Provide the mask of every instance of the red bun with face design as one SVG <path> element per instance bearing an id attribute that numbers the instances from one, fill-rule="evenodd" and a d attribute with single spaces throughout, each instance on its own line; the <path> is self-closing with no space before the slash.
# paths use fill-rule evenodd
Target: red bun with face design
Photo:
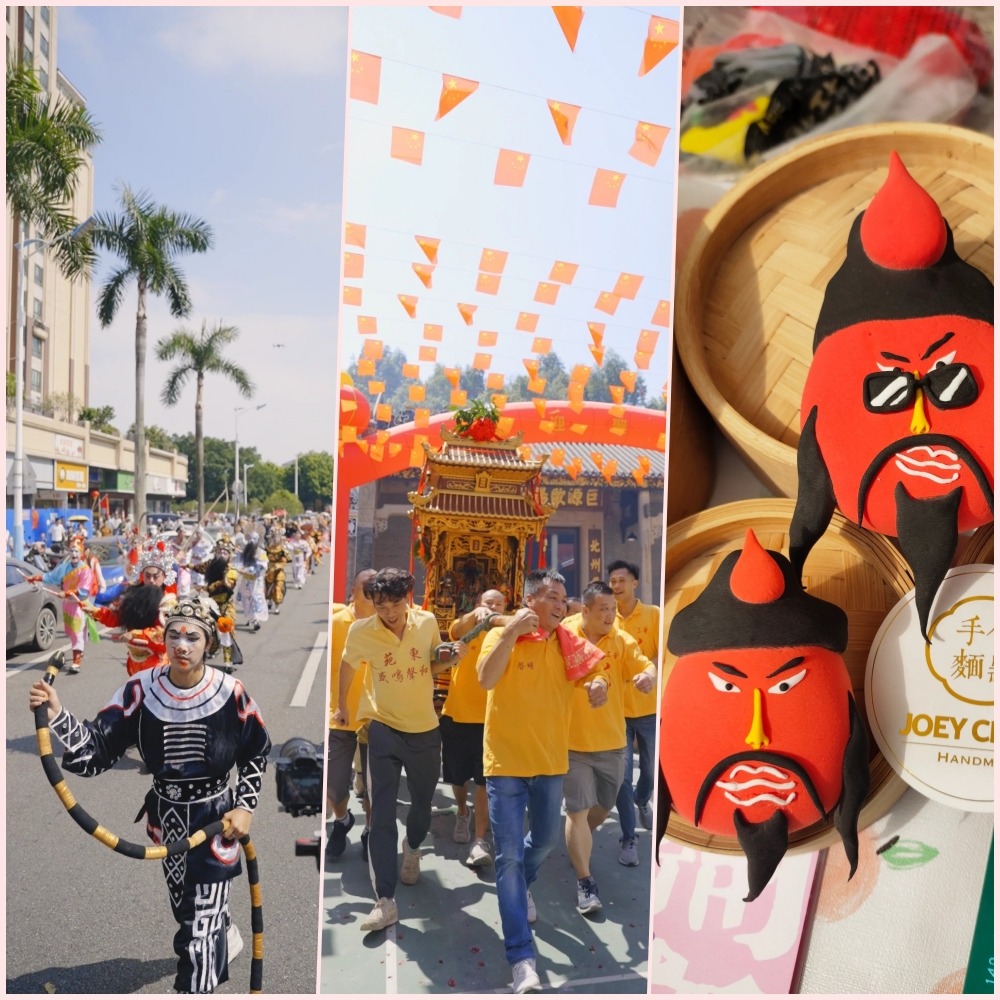
<path id="1" fill-rule="evenodd" d="M 738 839 L 749 860 L 750 900 L 763 890 L 787 849 L 788 835 L 834 816 L 854 871 L 857 861 L 857 816 L 868 790 L 867 737 L 855 705 L 850 677 L 841 655 L 847 643 L 847 619 L 841 608 L 804 593 L 787 558 L 762 548 L 752 531 L 748 531 L 743 551 L 730 553 L 700 596 L 672 619 L 666 646 L 678 657 L 666 685 L 661 710 L 658 836 L 665 831 L 669 805 L 696 828 Z"/>
<path id="2" fill-rule="evenodd" d="M 798 450 L 799 488 L 790 535 L 790 560 L 800 575 L 808 552 L 825 530 L 835 507 L 863 527 L 898 539 L 916 580 L 916 604 L 924 638 L 934 597 L 953 557 L 958 534 L 992 522 L 994 469 L 993 286 L 986 276 L 957 256 L 951 230 L 932 198 L 909 174 L 894 152 L 885 183 L 851 229 L 845 262 L 829 282 L 815 332 L 813 361 L 805 386 L 801 408 L 802 428 Z"/>

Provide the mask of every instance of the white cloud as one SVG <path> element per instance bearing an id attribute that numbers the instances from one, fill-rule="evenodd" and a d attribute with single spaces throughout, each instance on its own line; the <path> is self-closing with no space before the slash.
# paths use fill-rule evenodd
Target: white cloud
<path id="1" fill-rule="evenodd" d="M 302 227 L 313 229 L 319 229 L 325 226 L 339 227 L 341 216 L 341 207 L 339 202 L 313 202 L 285 203 L 263 198 L 252 214 L 255 224 L 272 231 L 282 233 L 301 231 Z"/>
<path id="2" fill-rule="evenodd" d="M 286 76 L 340 76 L 346 72 L 347 13 L 344 7 L 213 7 L 176 10 L 177 22 L 158 34 L 159 41 L 174 55 L 207 72 L 225 73 L 237 68 L 248 68 L 259 74 L 271 73 Z"/>

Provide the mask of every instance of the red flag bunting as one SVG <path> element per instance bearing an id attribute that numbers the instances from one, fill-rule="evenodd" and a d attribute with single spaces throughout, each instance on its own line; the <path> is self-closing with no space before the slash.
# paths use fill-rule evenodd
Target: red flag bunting
<path id="1" fill-rule="evenodd" d="M 643 76 L 652 70 L 658 63 L 675 49 L 679 40 L 679 22 L 656 16 L 651 16 L 638 75 Z"/>
<path id="2" fill-rule="evenodd" d="M 438 324 L 424 324 L 423 331 L 423 337 L 427 340 L 440 342 L 442 340 L 443 330 L 443 326 Z"/>
<path id="3" fill-rule="evenodd" d="M 530 154 L 506 149 L 500 149 L 495 170 L 494 184 L 498 185 L 519 187 L 523 186 L 526 174 L 530 161 Z"/>
<path id="4" fill-rule="evenodd" d="M 380 81 L 381 60 L 379 56 L 352 50 L 351 58 L 350 98 L 378 105 Z"/>
<path id="5" fill-rule="evenodd" d="M 432 287 L 432 277 L 434 270 L 434 265 L 415 263 L 411 267 L 424 286 L 429 289 Z"/>
<path id="6" fill-rule="evenodd" d="M 343 290 L 343 304 L 353 306 L 362 306 L 362 288 L 355 286 L 344 285 Z"/>
<path id="7" fill-rule="evenodd" d="M 461 17 L 463 8 L 460 6 L 430 6 L 429 10 L 442 15 L 457 19 Z"/>
<path id="8" fill-rule="evenodd" d="M 434 120 L 438 120 L 448 113 L 479 88 L 479 82 L 442 73 L 442 89 L 440 94 L 438 112 Z"/>
<path id="9" fill-rule="evenodd" d="M 601 292 L 595 304 L 595 308 L 610 315 L 614 315 L 620 300 L 618 296 L 610 292 Z"/>
<path id="10" fill-rule="evenodd" d="M 515 327 L 516 330 L 524 332 L 534 333 L 539 319 L 539 315 L 526 312 L 520 312 Z"/>
<path id="11" fill-rule="evenodd" d="M 582 6 L 567 6 L 561 7 L 553 6 L 552 8 L 562 31 L 571 50 L 574 51 L 584 14 Z"/>
<path id="12" fill-rule="evenodd" d="M 643 280 L 643 276 L 622 272 L 613 291 L 619 297 L 634 300 L 637 292 Z"/>
<path id="13" fill-rule="evenodd" d="M 377 318 L 370 316 L 361 316 L 360 314 L 357 318 L 357 325 L 359 334 L 364 335 L 377 334 Z"/>
<path id="14" fill-rule="evenodd" d="M 569 146 L 572 141 L 572 133 L 581 108 L 567 103 L 550 100 L 547 103 L 557 131 L 563 144 Z"/>
<path id="15" fill-rule="evenodd" d="M 476 305 L 462 303 L 458 303 L 457 306 L 459 312 L 466 324 L 471 326 L 473 321 L 473 317 L 477 307 Z"/>
<path id="16" fill-rule="evenodd" d="M 347 222 L 345 225 L 345 235 L 344 240 L 345 244 L 358 247 L 364 249 L 366 240 L 366 226 Z"/>
<path id="17" fill-rule="evenodd" d="M 506 264 L 508 256 L 508 252 L 486 248 L 482 252 L 479 267 L 480 271 L 497 275 L 502 274 Z"/>
<path id="18" fill-rule="evenodd" d="M 418 300 L 416 296 L 400 294 L 397 296 L 404 309 L 411 318 L 415 318 L 416 314 L 416 309 Z"/>
<path id="19" fill-rule="evenodd" d="M 596 171 L 588 203 L 594 206 L 615 208 L 617 204 L 620 191 L 626 175 L 619 172 L 598 168 Z"/>
<path id="20" fill-rule="evenodd" d="M 494 295 L 498 294 L 501 277 L 496 274 L 480 273 L 477 278 L 476 291 L 481 293 Z"/>
<path id="21" fill-rule="evenodd" d="M 362 278 L 364 273 L 364 256 L 360 254 L 344 252 L 344 276 L 348 278 Z"/>
<path id="22" fill-rule="evenodd" d="M 640 121 L 636 125 L 634 142 L 628 154 L 646 165 L 655 166 L 662 152 L 663 146 L 670 131 L 668 127 Z"/>
<path id="23" fill-rule="evenodd" d="M 560 286 L 557 284 L 546 282 L 539 282 L 536 291 L 534 298 L 535 301 L 544 304 L 555 304 Z"/>
<path id="24" fill-rule="evenodd" d="M 566 284 L 571 284 L 575 277 L 578 268 L 577 264 L 561 261 L 555 261 L 549 275 L 549 280 L 556 281 Z"/>
<path id="25" fill-rule="evenodd" d="M 422 163 L 424 140 L 424 133 L 416 130 L 393 126 L 390 153 L 391 157 L 417 165 Z"/>
<path id="26" fill-rule="evenodd" d="M 477 345 L 481 347 L 494 347 L 497 343 L 498 335 L 498 331 L 489 331 L 483 330 L 478 333 Z"/>
<path id="27" fill-rule="evenodd" d="M 660 300 L 657 305 L 650 323 L 659 326 L 666 327 L 670 327 L 670 302 L 666 300 Z"/>
<path id="28" fill-rule="evenodd" d="M 438 264 L 438 249 L 440 242 L 440 238 L 431 238 L 420 236 L 415 236 L 415 240 L 431 264 Z"/>

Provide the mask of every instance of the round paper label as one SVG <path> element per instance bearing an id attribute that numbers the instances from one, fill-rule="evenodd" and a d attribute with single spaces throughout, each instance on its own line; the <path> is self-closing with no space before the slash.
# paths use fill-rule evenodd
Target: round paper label
<path id="1" fill-rule="evenodd" d="M 923 642 L 911 590 L 888 615 L 877 634 L 868 657 L 865 696 L 869 725 L 885 758 L 906 783 L 931 799 L 963 810 L 981 812 L 994 810 L 994 586 L 992 565 L 970 565 L 950 569 L 936 597 L 929 626 L 930 644 Z"/>

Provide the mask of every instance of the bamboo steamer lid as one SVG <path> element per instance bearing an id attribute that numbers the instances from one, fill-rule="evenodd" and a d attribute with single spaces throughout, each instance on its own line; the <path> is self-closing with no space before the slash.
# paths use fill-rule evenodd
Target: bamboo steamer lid
<path id="1" fill-rule="evenodd" d="M 993 279 L 994 255 L 993 138 L 947 125 L 898 123 L 841 130 L 811 141 L 751 172 L 709 211 L 691 245 L 678 282 L 675 342 L 691 384 L 720 428 L 757 475 L 779 496 L 797 495 L 796 451 L 801 397 L 812 356 L 813 333 L 827 283 L 844 259 L 850 225 L 884 182 L 891 150 L 897 151 L 910 173 L 935 199 L 954 232 L 956 253 Z"/>
<path id="2" fill-rule="evenodd" d="M 864 680 L 869 649 L 885 616 L 914 585 L 909 569 L 900 552 L 882 536 L 858 528 L 838 513 L 805 562 L 803 582 L 809 593 L 838 605 L 849 615 L 848 646 L 843 656 L 852 680 L 858 710 L 865 713 Z M 728 552 L 742 548 L 747 528 L 752 528 L 763 548 L 786 553 L 794 503 L 784 498 L 738 501 L 709 509 L 669 527 L 665 552 L 661 690 L 677 658 L 666 649 L 666 636 L 674 614 L 697 598 Z M 865 828 L 883 815 L 907 788 L 880 753 L 876 741 L 870 737 L 870 792 L 860 816 L 859 828 Z M 737 839 L 706 833 L 671 812 L 666 837 L 683 845 L 725 854 L 742 854 Z M 832 822 L 817 824 L 789 835 L 789 853 L 817 850 L 840 841 Z"/>
<path id="3" fill-rule="evenodd" d="M 992 523 L 976 529 L 971 536 L 957 561 L 957 565 L 984 564 L 992 564 L 994 560 L 994 548 L 993 541 L 994 527 Z"/>

